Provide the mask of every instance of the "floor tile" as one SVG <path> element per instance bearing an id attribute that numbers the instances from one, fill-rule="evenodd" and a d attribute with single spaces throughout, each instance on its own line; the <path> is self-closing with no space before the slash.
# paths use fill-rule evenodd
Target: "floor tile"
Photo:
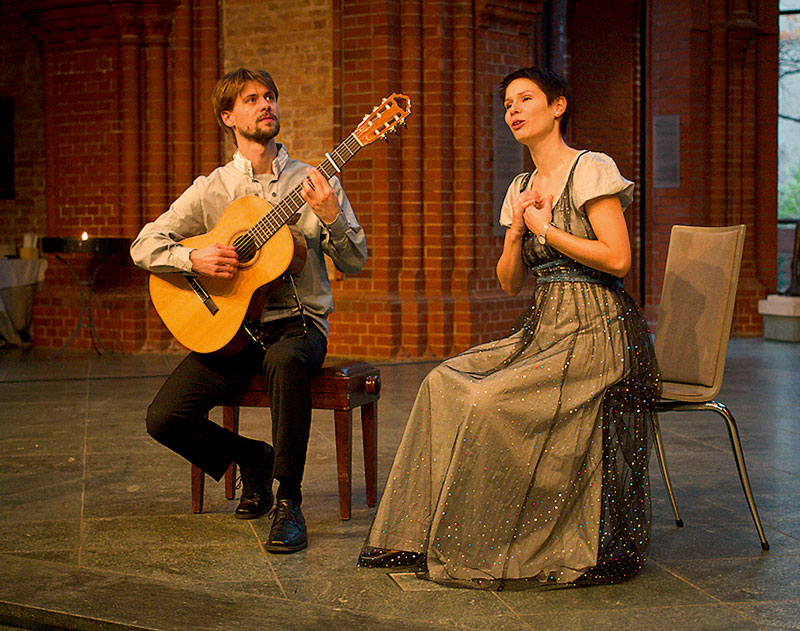
<path id="1" fill-rule="evenodd" d="M 684 580 L 665 569 L 654 562 L 647 562 L 640 574 L 623 583 L 615 585 L 602 585 L 579 588 L 551 589 L 516 591 L 507 590 L 499 593 L 499 597 L 517 614 L 526 615 L 547 612 L 557 612 L 587 610 L 606 610 L 664 606 L 680 606 L 712 603 L 713 599 Z"/>
<path id="2" fill-rule="evenodd" d="M 800 592 L 800 556 L 778 556 L 766 553 L 758 557 L 747 558 L 692 560 L 664 560 L 659 562 L 663 567 L 695 588 L 720 601 L 729 602 L 785 601 L 797 599 Z"/>
<path id="3" fill-rule="evenodd" d="M 81 523 L 79 517 L 71 520 L 44 520 L 38 521 L 32 520 L 4 522 L 0 528 L 0 553 L 46 551 L 64 549 L 76 550 L 79 546 Z"/>
<path id="4" fill-rule="evenodd" d="M 645 629 L 649 631 L 753 631 L 763 628 L 747 617 L 732 608 L 721 605 L 685 605 L 674 607 L 631 608 L 617 610 L 560 612 L 556 615 L 550 614 L 543 614 L 523 616 L 523 620 L 536 630 L 543 629 L 550 631 L 618 631 L 622 629 Z"/>
<path id="5" fill-rule="evenodd" d="M 349 610 L 377 615 L 383 612 L 390 612 L 393 617 L 411 620 L 418 620 L 457 628 L 478 629 L 481 621 L 484 629 L 507 629 L 519 628 L 519 618 L 513 615 L 492 592 L 447 589 L 433 592 L 423 591 L 403 591 L 394 583 L 385 570 L 352 569 L 347 572 L 331 576 L 314 576 L 280 580 L 289 598 L 331 606 L 346 606 Z"/>
<path id="6" fill-rule="evenodd" d="M 800 630 L 800 598 L 792 601 L 783 602 L 739 603 L 733 604 L 732 608 L 742 615 L 747 617 L 770 631 L 795 631 Z"/>

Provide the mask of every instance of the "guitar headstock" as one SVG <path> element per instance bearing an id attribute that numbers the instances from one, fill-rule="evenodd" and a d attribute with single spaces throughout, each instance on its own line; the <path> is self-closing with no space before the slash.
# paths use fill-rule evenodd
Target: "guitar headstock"
<path id="1" fill-rule="evenodd" d="M 399 133 L 397 128 L 405 123 L 405 119 L 411 112 L 411 99 L 405 95 L 395 93 L 387 97 L 364 118 L 353 133 L 358 142 L 363 146 L 380 139 L 385 139 L 387 132 Z"/>

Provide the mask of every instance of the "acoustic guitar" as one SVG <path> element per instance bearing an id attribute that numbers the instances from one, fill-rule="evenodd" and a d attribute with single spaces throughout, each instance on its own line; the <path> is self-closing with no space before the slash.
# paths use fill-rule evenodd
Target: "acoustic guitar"
<path id="1" fill-rule="evenodd" d="M 232 353 L 244 346 L 249 338 L 243 327 L 245 320 L 258 319 L 270 293 L 285 273 L 295 274 L 302 270 L 306 255 L 306 239 L 287 225 L 305 203 L 301 195 L 302 186 L 298 185 L 274 207 L 257 196 L 242 196 L 229 204 L 213 229 L 207 233 L 189 238 L 179 242 L 187 247 L 200 248 L 215 243 L 233 245 L 237 252 L 240 267 L 233 279 L 220 279 L 182 274 L 150 273 L 149 288 L 151 300 L 159 316 L 177 341 L 191 350 L 203 353 Z M 410 98 L 401 94 L 392 94 L 381 102 L 335 150 L 325 155 L 325 159 L 317 168 L 328 181 L 363 147 L 398 131 L 411 111 Z"/>

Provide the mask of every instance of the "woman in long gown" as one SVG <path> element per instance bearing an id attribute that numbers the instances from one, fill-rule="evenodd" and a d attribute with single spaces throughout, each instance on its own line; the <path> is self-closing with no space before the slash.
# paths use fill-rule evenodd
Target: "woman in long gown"
<path id="1" fill-rule="evenodd" d="M 522 67 L 501 82 L 506 121 L 516 139 L 529 148 L 536 170 L 517 176 L 508 189 L 499 221 L 508 228 L 496 273 L 505 292 L 518 295 L 530 269 L 537 277 L 537 286 L 519 329 L 508 337 L 472 348 L 442 363 L 427 376 L 420 388 L 358 565 L 369 567 L 413 566 L 421 577 L 445 583 L 499 589 L 513 585 L 529 586 L 615 582 L 632 576 L 643 566 L 649 541 L 648 427 L 661 384 L 647 325 L 619 280 L 630 269 L 631 255 L 623 210 L 632 200 L 633 183 L 623 178 L 608 155 L 569 148 L 562 135 L 569 106 L 567 88 L 561 78 L 547 70 Z"/>

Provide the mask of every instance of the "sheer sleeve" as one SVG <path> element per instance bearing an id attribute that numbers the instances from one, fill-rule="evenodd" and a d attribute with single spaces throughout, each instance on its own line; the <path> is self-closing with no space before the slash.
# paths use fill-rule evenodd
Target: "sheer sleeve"
<path id="1" fill-rule="evenodd" d="M 606 154 L 595 152 L 589 152 L 579 160 L 575 170 L 572 192 L 572 198 L 576 208 L 581 208 L 586 202 L 601 196 L 617 194 L 620 200 L 623 210 L 629 206 L 633 199 L 634 183 L 622 176 L 615 162 Z"/>

